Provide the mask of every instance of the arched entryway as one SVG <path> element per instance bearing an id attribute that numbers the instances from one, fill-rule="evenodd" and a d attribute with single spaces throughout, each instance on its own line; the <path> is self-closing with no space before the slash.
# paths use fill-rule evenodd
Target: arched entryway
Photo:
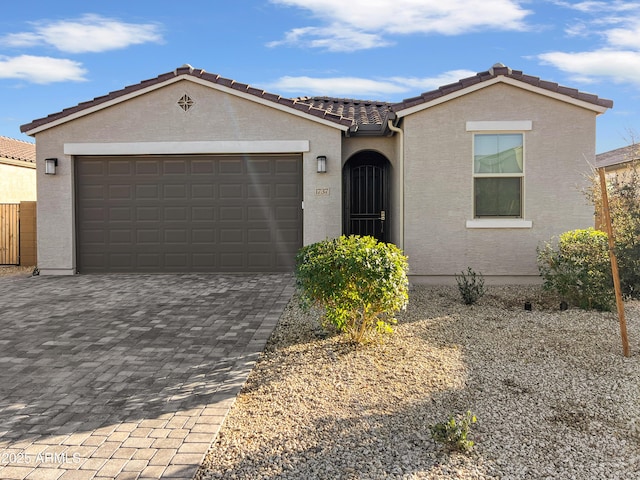
<path id="1" fill-rule="evenodd" d="M 347 235 L 370 235 L 383 242 L 389 242 L 389 162 L 384 155 L 373 151 L 365 151 L 352 156 L 346 163 L 343 169 L 343 232 Z"/>

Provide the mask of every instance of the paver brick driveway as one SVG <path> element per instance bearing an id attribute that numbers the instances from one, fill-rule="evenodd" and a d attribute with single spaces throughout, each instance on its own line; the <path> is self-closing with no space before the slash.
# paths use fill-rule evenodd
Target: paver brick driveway
<path id="1" fill-rule="evenodd" d="M 226 275 L 186 274 L 182 275 L 93 275 L 65 277 L 0 277 L 0 479 L 93 479 L 192 478 L 294 290 L 291 275 Z"/>

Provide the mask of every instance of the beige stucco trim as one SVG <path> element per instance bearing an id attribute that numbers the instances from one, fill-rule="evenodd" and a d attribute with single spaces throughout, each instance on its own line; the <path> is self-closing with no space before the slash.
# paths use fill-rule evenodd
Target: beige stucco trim
<path id="1" fill-rule="evenodd" d="M 509 77 L 499 76 L 489 80 L 461 89 L 428 102 L 421 104 L 396 112 L 397 116 L 401 118 L 447 102 L 479 90 L 501 83 L 507 84 L 515 87 L 570 104 L 593 111 L 599 114 L 605 113 L 607 107 L 600 106 L 555 92 L 522 82 Z"/>
<path id="2" fill-rule="evenodd" d="M 530 120 L 523 120 L 519 121 L 466 121 L 466 131 L 528 131 L 532 130 L 533 122 Z"/>
<path id="3" fill-rule="evenodd" d="M 466 221 L 466 228 L 473 229 L 481 229 L 522 228 L 532 228 L 532 221 L 520 219 L 475 219 Z"/>
<path id="4" fill-rule="evenodd" d="M 344 131 L 350 130 L 348 126 L 339 124 L 304 112 L 254 95 L 213 83 L 203 79 L 186 75 L 182 75 L 170 79 L 113 99 L 92 107 L 87 108 L 59 119 L 46 123 L 24 133 L 31 136 L 56 126 L 60 125 L 105 109 L 181 81 L 189 81 L 216 90 L 293 115 Z"/>
<path id="5" fill-rule="evenodd" d="M 255 153 L 271 153 L 310 152 L 310 140 L 292 140 L 290 141 L 201 141 L 167 142 L 83 143 L 64 143 L 64 155 L 161 155 L 184 154 L 232 154 Z"/>

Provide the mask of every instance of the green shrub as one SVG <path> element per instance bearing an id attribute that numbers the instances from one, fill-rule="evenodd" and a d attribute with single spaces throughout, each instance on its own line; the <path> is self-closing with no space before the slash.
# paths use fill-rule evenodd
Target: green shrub
<path id="1" fill-rule="evenodd" d="M 336 239 L 323 241 L 303 247 L 297 254 L 296 279 L 302 307 L 307 307 L 314 305 L 324 308 L 324 327 L 331 325 L 338 331 L 346 333 L 351 340 L 358 343 L 364 342 L 377 334 L 393 331 L 392 326 L 395 322 L 394 314 L 405 307 L 408 301 L 407 259 L 394 244 L 379 243 L 374 237 L 342 236 Z"/>
<path id="2" fill-rule="evenodd" d="M 471 413 L 471 411 L 467 411 L 465 415 L 461 416 L 457 419 L 454 415 L 450 415 L 447 421 L 428 426 L 433 440 L 444 444 L 448 448 L 464 452 L 468 452 L 474 446 L 474 442 L 468 438 L 471 434 L 471 426 L 477 422 L 476 416 Z"/>
<path id="3" fill-rule="evenodd" d="M 469 305 L 473 304 L 483 296 L 485 292 L 484 289 L 484 278 L 481 273 L 477 273 L 468 266 L 466 275 L 464 271 L 459 275 L 455 275 L 458 287 L 462 298 L 465 304 Z"/>
<path id="4" fill-rule="evenodd" d="M 607 235 L 603 232 L 589 228 L 569 231 L 560 235 L 556 246 L 548 243 L 538 248 L 537 255 L 538 268 L 544 280 L 544 288 L 556 292 L 572 304 L 585 309 L 611 310 L 615 301 L 609 256 Z"/>

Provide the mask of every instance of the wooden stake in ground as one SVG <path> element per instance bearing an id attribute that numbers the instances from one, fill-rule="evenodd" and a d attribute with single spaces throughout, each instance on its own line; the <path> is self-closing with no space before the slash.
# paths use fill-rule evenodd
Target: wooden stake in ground
<path id="1" fill-rule="evenodd" d="M 609 252 L 616 299 L 617 308 L 619 319 L 621 336 L 624 356 L 629 357 L 630 351 L 627 333 L 623 299 L 622 299 L 617 261 L 614 250 L 614 241 L 610 216 L 607 189 L 604 168 L 598 168 L 602 197 L 602 213 L 605 230 L 608 236 Z"/>

